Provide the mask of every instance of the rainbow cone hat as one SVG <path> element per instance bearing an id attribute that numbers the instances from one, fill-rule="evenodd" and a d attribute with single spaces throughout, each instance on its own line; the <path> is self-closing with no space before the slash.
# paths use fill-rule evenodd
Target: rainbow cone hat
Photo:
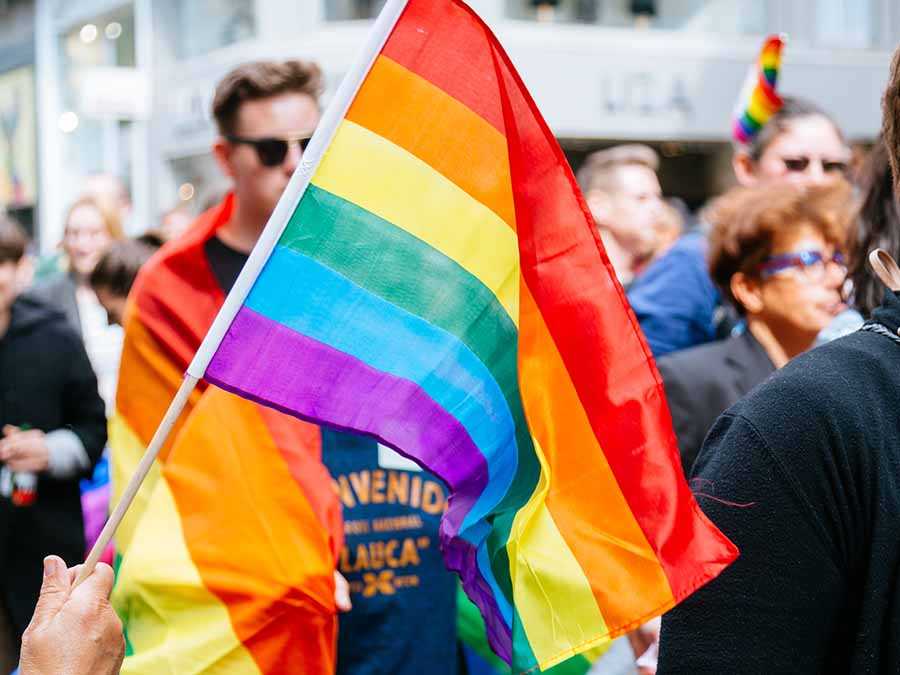
<path id="1" fill-rule="evenodd" d="M 745 144 L 749 143 L 759 131 L 783 105 L 783 101 L 776 91 L 776 83 L 781 63 L 781 56 L 785 41 L 783 36 L 771 35 L 765 41 L 757 63 L 752 67 L 738 100 L 733 119 L 733 136 L 738 143 Z"/>

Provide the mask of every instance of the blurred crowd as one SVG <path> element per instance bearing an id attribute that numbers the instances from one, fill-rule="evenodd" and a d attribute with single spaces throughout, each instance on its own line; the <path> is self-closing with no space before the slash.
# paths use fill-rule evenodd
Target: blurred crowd
<path id="1" fill-rule="evenodd" d="M 710 442 L 727 443 L 734 428 L 710 432 L 720 415 L 773 375 L 809 350 L 859 330 L 881 307 L 886 292 L 867 267 L 866 256 L 876 246 L 900 255 L 900 228 L 890 163 L 892 149 L 879 138 L 861 165 L 851 165 L 851 149 L 839 125 L 827 114 L 828 101 L 814 102 L 785 97 L 783 106 L 748 144 L 735 146 L 732 165 L 736 186 L 693 214 L 676 198 L 666 197 L 657 176 L 659 158 L 652 147 L 636 144 L 618 145 L 590 154 L 575 174 L 608 256 L 659 368 L 684 469 L 695 490 L 735 504 L 741 501 L 708 485 L 728 474 L 710 458 Z M 13 669 L 42 584 L 41 560 L 52 552 L 72 566 L 80 562 L 105 521 L 109 498 L 106 420 L 115 405 L 120 360 L 134 298 L 127 299 L 140 270 L 152 256 L 158 263 L 141 278 L 148 290 L 167 260 L 179 260 L 195 227 L 207 227 L 210 235 L 198 243 L 218 285 L 217 304 L 229 289 L 299 161 L 319 116 L 317 67 L 294 61 L 245 65 L 227 76 L 216 89 L 214 113 L 220 133 L 213 152 L 235 189 L 196 222 L 180 208 L 168 211 L 155 223 L 132 223 L 128 195 L 116 176 L 92 176 L 66 212 L 63 238 L 53 255 L 36 255 L 21 229 L 7 217 L 0 220 L 0 463 L 0 530 L 5 538 L 0 565 L 0 673 Z M 339 635 L 338 672 L 492 673 L 488 659 L 457 646 L 455 585 L 437 580 L 445 574 L 439 556 L 428 562 L 428 601 L 376 605 L 350 556 L 339 570 L 350 588 Z M 402 618 L 390 624 L 392 644 L 407 638 L 404 663 L 378 670 L 384 607 Z M 659 622 L 637 631 L 629 638 L 642 672 L 655 672 Z M 352 462 L 384 462 L 379 454 L 342 455 L 338 440 L 330 457 L 322 457 L 334 475 L 362 470 Z M 689 661 L 691 631 L 669 630 L 677 653 Z M 388 516 L 420 515 L 420 509 L 400 503 Z M 426 640 L 415 628 L 424 620 L 435 626 Z M 421 526 L 434 535 L 439 521 L 428 517 Z M 354 507 L 344 500 L 344 519 L 353 522 Z M 731 622 L 740 623 L 741 608 L 732 606 Z M 345 532 L 347 549 L 355 547 L 355 533 Z M 172 330 L 180 330 L 182 318 L 171 316 Z M 693 607 L 682 611 L 689 626 Z M 813 499 L 800 489 L 798 499 Z"/>

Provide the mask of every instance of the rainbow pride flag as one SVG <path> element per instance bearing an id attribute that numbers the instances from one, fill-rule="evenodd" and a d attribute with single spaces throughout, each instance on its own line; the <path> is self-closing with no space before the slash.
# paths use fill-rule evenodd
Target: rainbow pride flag
<path id="1" fill-rule="evenodd" d="M 783 101 L 776 91 L 777 76 L 781 65 L 781 57 L 784 41 L 780 36 L 772 35 L 765 40 L 757 63 L 752 67 L 738 100 L 733 122 L 733 136 L 738 143 L 747 144 L 783 105 Z"/>
<path id="2" fill-rule="evenodd" d="M 391 0 L 375 25 L 367 55 L 345 80 L 253 254 L 188 372 L 193 376 L 307 420 L 373 436 L 420 463 L 447 482 L 452 494 L 441 527 L 442 553 L 483 616 L 491 647 L 517 671 L 548 667 L 604 643 L 669 608 L 722 571 L 737 551 L 700 512 L 682 475 L 661 382 L 564 155 L 498 41 L 466 4 L 455 0 Z"/>

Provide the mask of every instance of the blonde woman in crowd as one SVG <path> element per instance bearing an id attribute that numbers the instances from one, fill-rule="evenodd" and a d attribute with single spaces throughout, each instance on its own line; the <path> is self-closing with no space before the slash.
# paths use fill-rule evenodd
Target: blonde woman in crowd
<path id="1" fill-rule="evenodd" d="M 67 212 L 61 249 L 64 255 L 63 270 L 38 282 L 28 293 L 32 298 L 43 301 L 63 312 L 71 325 L 82 337 L 100 386 L 100 391 L 108 408 L 112 405 L 122 340 L 121 328 L 108 325 L 106 313 L 89 283 L 90 275 L 99 260 L 111 243 L 122 238 L 123 234 L 117 211 L 108 207 L 105 202 L 91 196 L 83 196 L 74 202 Z"/>

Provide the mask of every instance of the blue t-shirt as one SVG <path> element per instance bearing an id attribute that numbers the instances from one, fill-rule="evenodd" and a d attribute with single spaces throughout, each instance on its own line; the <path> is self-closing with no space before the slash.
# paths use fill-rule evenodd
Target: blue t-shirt
<path id="1" fill-rule="evenodd" d="M 456 578 L 445 567 L 439 547 L 438 529 L 449 492 L 444 483 L 389 448 L 363 437 L 323 429 L 322 455 L 343 505 L 345 547 L 340 556 L 339 570 L 349 581 L 353 609 L 339 618 L 337 675 L 411 674 L 457 675 L 456 614 Z"/>

